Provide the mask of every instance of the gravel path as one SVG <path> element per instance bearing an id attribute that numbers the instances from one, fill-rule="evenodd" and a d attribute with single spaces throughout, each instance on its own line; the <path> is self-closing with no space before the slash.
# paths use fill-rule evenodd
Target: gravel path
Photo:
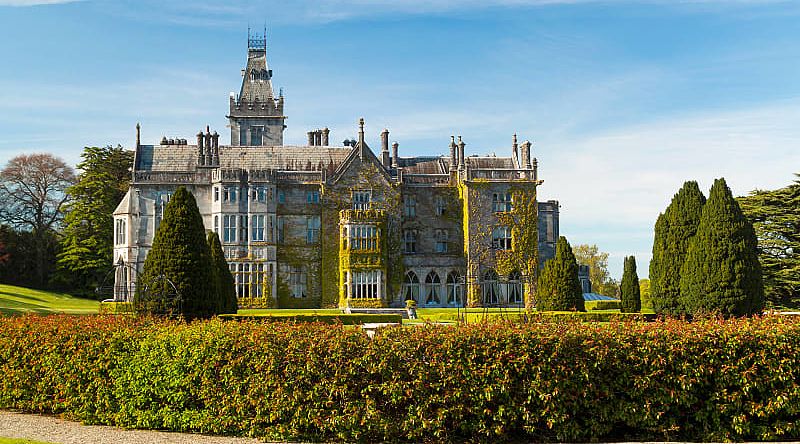
<path id="1" fill-rule="evenodd" d="M 128 430 L 107 426 L 90 426 L 75 422 L 62 420 L 56 417 L 0 411 L 0 437 L 21 438 L 60 444 L 234 444 L 260 444 L 259 439 L 218 437 L 202 435 L 140 430 Z"/>

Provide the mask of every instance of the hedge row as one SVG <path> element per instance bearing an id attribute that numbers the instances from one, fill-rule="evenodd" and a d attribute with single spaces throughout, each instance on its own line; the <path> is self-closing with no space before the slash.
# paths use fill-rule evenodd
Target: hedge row
<path id="1" fill-rule="evenodd" d="M 621 309 L 621 301 L 617 299 L 613 300 L 603 300 L 585 301 L 585 306 L 586 310 L 606 310 Z"/>
<path id="2" fill-rule="evenodd" d="M 345 313 L 331 314 L 324 313 L 306 314 L 289 313 L 285 314 L 274 312 L 262 314 L 230 314 L 220 315 L 219 317 L 226 320 L 253 320 L 273 322 L 292 322 L 311 323 L 318 322 L 330 324 L 340 323 L 344 325 L 357 325 L 367 323 L 402 323 L 402 316 L 399 314 L 375 314 L 353 313 L 349 314 Z"/>
<path id="3" fill-rule="evenodd" d="M 371 341 L 360 329 L 320 324 L 204 321 L 189 324 L 114 316 L 77 317 L 57 316 L 0 318 L 0 407 L 61 414 L 74 419 L 121 426 L 261 437 L 269 439 L 375 441 L 500 441 L 609 441 L 633 439 L 710 441 L 792 439 L 800 436 L 800 320 L 775 316 L 748 320 L 706 320 L 690 323 L 672 320 L 644 323 L 589 324 L 574 322 L 527 324 L 506 323 L 383 329 Z"/>

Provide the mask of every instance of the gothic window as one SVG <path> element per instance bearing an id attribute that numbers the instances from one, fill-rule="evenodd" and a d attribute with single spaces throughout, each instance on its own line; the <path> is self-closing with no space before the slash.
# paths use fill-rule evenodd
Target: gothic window
<path id="1" fill-rule="evenodd" d="M 435 230 L 436 250 L 437 253 L 448 253 L 448 230 Z"/>
<path id="2" fill-rule="evenodd" d="M 419 280 L 417 276 L 413 271 L 408 271 L 405 276 L 403 285 L 404 289 L 403 293 L 405 300 L 410 300 L 419 301 L 419 296 L 420 284 Z"/>
<path id="3" fill-rule="evenodd" d="M 494 193 L 492 203 L 493 212 L 508 212 L 512 210 L 512 204 L 511 193 Z"/>
<path id="4" fill-rule="evenodd" d="M 307 238 L 306 240 L 308 244 L 316 243 L 319 241 L 320 225 L 320 216 L 308 216 L 307 219 Z"/>
<path id="5" fill-rule="evenodd" d="M 463 304 L 462 282 L 459 273 L 454 270 L 447 275 L 446 281 L 447 303 L 452 306 L 459 306 Z"/>
<path id="6" fill-rule="evenodd" d="M 508 277 L 507 288 L 508 302 L 515 304 L 521 304 L 524 302 L 523 295 L 523 288 L 521 276 L 519 272 L 515 270 L 510 273 Z"/>
<path id="7" fill-rule="evenodd" d="M 303 298 L 307 297 L 307 281 L 306 274 L 301 267 L 291 266 L 289 274 L 289 285 L 291 292 L 292 296 L 296 298 Z"/>
<path id="8" fill-rule="evenodd" d="M 252 241 L 258 241 L 263 242 L 265 239 L 265 215 L 254 215 L 251 217 L 252 231 Z"/>
<path id="9" fill-rule="evenodd" d="M 319 202 L 319 191 L 308 191 L 306 194 L 307 199 L 307 203 L 312 204 L 320 203 Z"/>
<path id="10" fill-rule="evenodd" d="M 415 254 L 417 251 L 417 235 L 415 230 L 406 229 L 408 230 L 404 230 L 403 235 L 404 253 L 409 254 Z"/>
<path id="11" fill-rule="evenodd" d="M 223 218 L 223 242 L 229 243 L 236 242 L 236 227 L 237 229 L 236 218 L 238 216 L 232 215 L 225 215 Z"/>
<path id="12" fill-rule="evenodd" d="M 511 250 L 512 246 L 511 239 L 512 239 L 511 228 L 507 226 L 498 226 L 493 229 L 492 234 L 492 248 L 499 250 Z"/>
<path id="13" fill-rule="evenodd" d="M 435 199 L 435 212 L 437 216 L 441 216 L 445 214 L 446 212 L 447 203 L 445 197 L 440 195 L 437 195 Z"/>
<path id="14" fill-rule="evenodd" d="M 483 274 L 482 291 L 483 301 L 484 305 L 489 304 L 498 304 L 499 302 L 500 291 L 497 273 L 492 270 L 488 270 Z"/>
<path id="15" fill-rule="evenodd" d="M 363 298 L 378 298 L 379 296 L 378 289 L 380 281 L 380 271 L 376 270 L 369 270 L 367 271 L 357 271 L 351 272 L 351 280 L 350 297 L 358 299 Z"/>
<path id="16" fill-rule="evenodd" d="M 370 205 L 371 197 L 371 191 L 366 191 L 361 190 L 357 191 L 353 191 L 352 196 L 353 205 L 353 209 L 358 210 L 364 210 L 369 209 Z"/>
<path id="17" fill-rule="evenodd" d="M 426 295 L 425 304 L 428 305 L 441 305 L 441 282 L 439 277 L 437 273 L 432 271 L 427 276 L 425 280 L 425 297 Z"/>
<path id="18" fill-rule="evenodd" d="M 126 242 L 126 221 L 123 219 L 116 219 L 116 228 L 115 237 L 116 239 L 115 244 L 120 245 L 124 245 Z"/>
<path id="19" fill-rule="evenodd" d="M 248 216 L 244 215 L 243 215 L 239 217 L 239 225 L 240 229 L 239 238 L 242 242 L 246 241 L 248 237 L 247 235 L 248 231 Z"/>
<path id="20" fill-rule="evenodd" d="M 416 217 L 416 200 L 415 196 L 411 195 L 405 195 L 404 198 L 404 216 L 407 218 L 411 218 Z"/>

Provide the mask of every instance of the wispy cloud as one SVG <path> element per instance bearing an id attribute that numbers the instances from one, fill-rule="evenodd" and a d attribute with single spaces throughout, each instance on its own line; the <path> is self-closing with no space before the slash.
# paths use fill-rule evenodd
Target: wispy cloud
<path id="1" fill-rule="evenodd" d="M 4 6 L 21 7 L 58 4 L 79 2 L 84 0 L 0 0 L 0 7 Z"/>

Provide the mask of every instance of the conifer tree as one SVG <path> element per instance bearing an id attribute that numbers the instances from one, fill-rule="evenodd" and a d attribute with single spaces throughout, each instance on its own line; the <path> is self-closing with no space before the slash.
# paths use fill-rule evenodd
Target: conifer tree
<path id="1" fill-rule="evenodd" d="M 152 247 L 146 258 L 143 269 L 137 283 L 137 299 L 158 302 L 174 297 L 176 290 L 181 299 L 181 314 L 188 319 L 212 317 L 216 313 L 219 307 L 216 296 L 217 285 L 209 248 L 205 238 L 205 228 L 194 197 L 185 187 L 178 187 L 165 209 L 163 218 L 155 234 Z"/>
<path id="2" fill-rule="evenodd" d="M 723 178 L 715 180 L 710 192 L 709 199 L 704 207 L 696 235 L 690 242 L 686 260 L 681 270 L 681 303 L 690 313 L 717 312 L 724 315 L 743 315 L 757 313 L 763 310 L 764 298 L 761 268 L 757 256 L 757 243 L 753 226 L 744 216 Z"/>
<path id="3" fill-rule="evenodd" d="M 220 308 L 218 313 L 229 313 L 236 314 L 238 307 L 238 303 L 236 295 L 234 279 L 231 273 L 222 248 L 218 235 L 212 231 L 208 231 L 207 238 L 216 275 L 217 291 L 217 295 Z"/>
<path id="4" fill-rule="evenodd" d="M 650 263 L 649 277 L 651 282 L 651 290 L 650 299 L 656 312 L 675 315 L 686 312 L 679 304 L 681 269 L 686 257 L 689 241 L 696 233 L 704 205 L 706 200 L 696 181 L 687 181 L 673 198 L 670 204 L 658 218 L 656 222 L 653 249 L 653 256 Z"/>
<path id="5" fill-rule="evenodd" d="M 636 269 L 636 262 L 634 256 L 624 258 L 624 270 L 620 288 L 621 292 L 621 312 L 626 313 L 637 313 L 641 311 L 641 302 L 639 281 Z"/>
<path id="6" fill-rule="evenodd" d="M 541 311 L 567 311 L 572 310 L 585 311 L 582 289 L 578 276 L 578 266 L 570 245 L 565 237 L 561 236 L 558 240 L 556 247 L 555 257 L 546 262 L 538 280 L 537 295 L 537 309 Z"/>

